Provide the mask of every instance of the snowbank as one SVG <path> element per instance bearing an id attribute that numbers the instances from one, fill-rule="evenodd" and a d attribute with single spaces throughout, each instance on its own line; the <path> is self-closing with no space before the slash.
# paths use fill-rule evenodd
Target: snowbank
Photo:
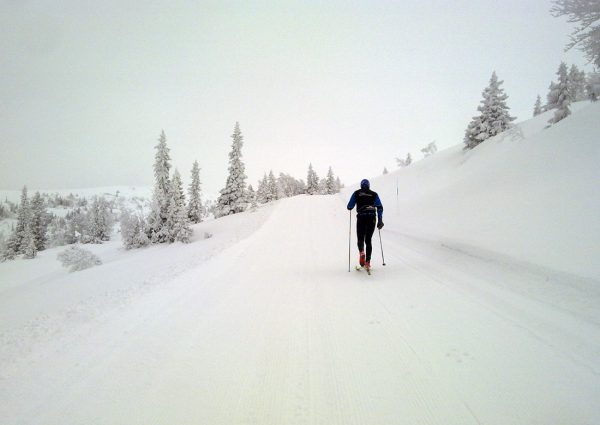
<path id="1" fill-rule="evenodd" d="M 380 195 L 386 208 L 386 227 L 404 233 L 438 240 L 444 243 L 484 249 L 500 253 L 516 259 L 587 277 L 600 279 L 600 103 L 581 102 L 573 106 L 573 115 L 549 128 L 545 128 L 552 112 L 545 113 L 519 124 L 512 130 L 487 141 L 470 152 L 463 151 L 462 144 L 445 150 L 398 171 L 373 179 L 372 186 Z"/>

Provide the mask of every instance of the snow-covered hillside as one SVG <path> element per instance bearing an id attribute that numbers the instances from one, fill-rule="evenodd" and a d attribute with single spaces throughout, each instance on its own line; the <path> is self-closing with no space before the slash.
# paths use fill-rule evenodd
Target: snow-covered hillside
<path id="1" fill-rule="evenodd" d="M 502 254 L 516 260 L 529 262 L 578 275 L 600 279 L 600 103 L 581 102 L 573 105 L 574 115 L 546 129 L 552 110 L 519 124 L 514 129 L 487 141 L 471 151 L 464 152 L 462 144 L 440 152 L 399 171 L 374 179 L 372 186 L 380 194 L 388 213 L 393 213 L 396 224 L 402 233 L 439 241 L 455 248 L 486 256 Z M 483 255 L 482 250 L 493 251 Z"/>
<path id="2" fill-rule="evenodd" d="M 137 198 L 151 199 L 152 188 L 148 186 L 108 186 L 106 187 L 83 188 L 71 189 L 42 189 L 29 187 L 29 192 L 33 193 L 38 190 L 40 193 L 55 194 L 63 196 L 73 195 L 78 197 L 89 198 L 96 196 L 114 197 L 118 194 L 119 197 L 128 198 L 139 197 Z M 21 195 L 21 190 L 0 190 L 0 199 L 18 203 Z"/>
<path id="3" fill-rule="evenodd" d="M 600 105 L 584 105 L 568 119 L 544 131 L 545 115 L 521 124 L 511 135 L 488 141 L 466 154 L 460 145 L 372 182 L 386 206 L 382 239 L 387 265 L 383 268 L 377 233 L 374 240 L 373 275 L 348 270 L 348 191 L 338 196 L 299 196 L 264 205 L 257 210 L 194 225 L 193 241 L 126 251 L 116 241 L 88 246 L 102 259 L 103 265 L 70 274 L 55 260 L 60 247 L 42 251 L 35 260 L 18 259 L 0 264 L 0 420 L 3 425 L 30 424 L 386 424 L 503 425 L 600 423 L 600 308 L 599 251 L 593 240 L 599 240 L 598 143 Z M 350 252 L 354 261 L 356 254 L 354 236 Z"/>

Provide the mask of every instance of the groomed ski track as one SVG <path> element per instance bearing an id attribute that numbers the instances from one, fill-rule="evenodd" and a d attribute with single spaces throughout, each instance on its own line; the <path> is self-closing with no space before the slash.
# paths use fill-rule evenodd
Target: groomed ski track
<path id="1" fill-rule="evenodd" d="M 569 424 L 600 423 L 600 338 L 599 289 L 590 290 L 590 282 L 497 258 L 484 253 L 405 235 L 391 218 L 382 232 L 387 266 L 382 268 L 377 232 L 374 239 L 373 275 L 347 270 L 348 214 L 340 196 L 303 196 L 279 201 L 268 219 L 252 235 L 215 256 L 139 294 L 132 300 L 84 322 L 67 323 L 57 337 L 33 344 L 29 351 L 5 364 L 0 374 L 0 422 L 4 424 L 321 424 L 326 425 L 389 424 Z M 353 236 L 352 257 L 354 269 L 356 252 Z"/>

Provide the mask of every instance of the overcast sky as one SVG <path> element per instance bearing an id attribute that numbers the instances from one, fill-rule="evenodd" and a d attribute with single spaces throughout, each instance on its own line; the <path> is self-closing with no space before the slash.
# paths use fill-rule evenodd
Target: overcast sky
<path id="1" fill-rule="evenodd" d="M 238 120 L 245 139 L 243 151 L 249 183 L 255 184 L 264 171 L 287 172 L 305 180 L 309 161 L 322 177 L 330 164 L 344 182 L 351 183 L 396 167 L 394 157 L 410 154 L 421 159 L 420 148 L 435 139 L 441 149 L 459 143 L 494 69 L 504 82 L 511 111 L 520 120 L 530 117 L 537 93 L 544 98 L 561 60 L 584 66 L 586 62 L 579 51 L 563 53 L 571 25 L 549 14 L 551 3 L 545 0 L 333 1 L 266 2 L 194 1 L 49 1 L 0 0 L 0 189 L 19 189 L 23 184 L 40 189 L 152 184 L 153 146 L 164 128 L 174 163 L 187 182 L 193 159 L 199 160 L 204 191 L 215 194 L 225 183 L 232 130 Z"/>

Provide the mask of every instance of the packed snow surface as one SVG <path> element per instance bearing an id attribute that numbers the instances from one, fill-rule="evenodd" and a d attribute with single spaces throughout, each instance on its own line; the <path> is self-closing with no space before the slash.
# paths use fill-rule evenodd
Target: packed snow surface
<path id="1" fill-rule="evenodd" d="M 387 265 L 383 267 L 378 233 L 374 239 L 373 276 L 348 269 L 348 228 L 353 215 L 344 210 L 351 188 L 339 196 L 301 196 L 266 205 L 257 210 L 195 225 L 193 243 L 124 251 L 117 241 L 87 247 L 102 259 L 102 265 L 69 274 L 55 258 L 64 248 L 45 250 L 34 260 L 16 260 L 0 264 L 0 423 L 5 424 L 438 424 L 600 424 L 600 295 L 598 237 L 599 198 L 598 143 L 589 136 L 599 132 L 599 105 L 588 105 L 556 127 L 543 130 L 547 116 L 524 123 L 511 135 L 491 140 L 470 152 L 448 149 L 398 172 L 372 180 L 386 207 L 381 235 Z M 352 267 L 357 259 L 354 237 L 351 245 Z"/>

